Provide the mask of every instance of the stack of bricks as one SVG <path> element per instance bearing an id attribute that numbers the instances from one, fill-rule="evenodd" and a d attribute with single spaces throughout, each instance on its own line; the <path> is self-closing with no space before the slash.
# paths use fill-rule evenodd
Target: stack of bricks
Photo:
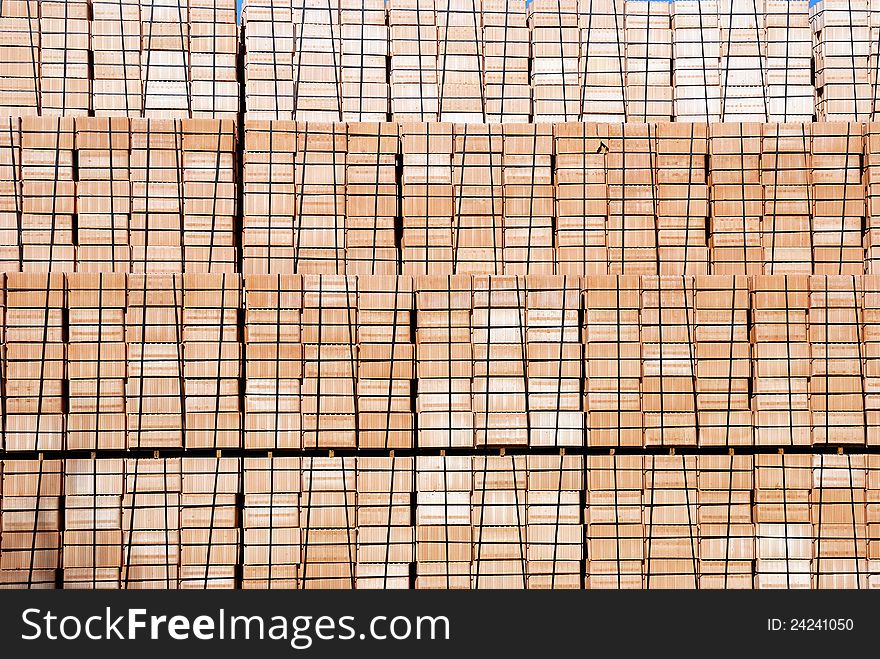
<path id="1" fill-rule="evenodd" d="M 474 373 L 472 338 L 472 282 L 470 277 L 460 276 L 423 278 L 419 280 L 416 295 L 416 344 L 417 358 L 416 367 L 417 389 L 416 406 L 419 447 L 443 448 L 454 447 L 468 448 L 474 446 L 474 414 L 472 400 L 472 380 Z"/>
<path id="2" fill-rule="evenodd" d="M 412 277 L 401 276 L 397 277 L 366 277 L 359 281 L 357 342 L 358 346 L 357 396 L 358 420 L 358 448 L 383 449 L 412 448 L 414 424 L 412 404 L 415 394 L 413 384 L 415 377 L 415 349 L 412 329 L 414 322 L 414 298 Z"/>
<path id="3" fill-rule="evenodd" d="M 236 9 L 233 0 L 210 1 L 204 0 L 142 0 L 140 10 L 140 66 L 143 116 L 206 117 L 231 117 L 238 112 Z M 129 80 L 128 62 L 123 60 L 126 87 Z M 127 36 L 130 26 L 121 20 L 123 27 L 122 34 Z M 125 110 L 131 113 L 127 100 Z"/>
<path id="4" fill-rule="evenodd" d="M 752 402 L 755 445 L 760 446 L 809 446 L 811 441 L 809 398 L 809 385 L 811 364 L 808 319 L 810 305 L 809 278 L 795 275 L 777 275 L 753 278 L 751 285 L 751 313 L 755 345 L 752 352 L 753 393 Z"/>
<path id="5" fill-rule="evenodd" d="M 93 61 L 92 106 L 97 116 L 142 117 L 141 56 L 141 0 L 92 0 L 91 46 Z"/>
<path id="6" fill-rule="evenodd" d="M 755 474 L 754 511 L 756 526 L 756 554 L 755 587 L 762 589 L 769 588 L 808 588 L 815 587 L 812 577 L 812 563 L 814 555 L 810 500 L 813 481 L 812 465 L 813 455 L 780 454 L 755 454 Z"/>
<path id="7" fill-rule="evenodd" d="M 417 587 L 493 588 L 508 584 L 518 588 L 577 588 L 583 569 L 589 588 L 737 588 L 774 587 L 865 588 L 873 578 L 868 530 L 874 497 L 875 460 L 859 453 L 666 456 L 616 455 L 583 458 L 561 455 L 431 456 L 410 457 L 306 458 L 307 472 L 301 479 L 298 458 L 238 458 L 130 459 L 6 460 L 3 466 L 3 586 L 88 588 L 227 587 L 238 585 L 233 570 L 240 558 L 238 533 L 245 533 L 242 585 L 301 585 L 368 588 L 408 588 L 415 560 Z M 586 525 L 587 564 L 583 567 L 582 523 Z M 241 521 L 234 503 L 239 492 L 244 493 Z M 300 565 L 306 569 L 306 582 L 296 581 Z M 586 495 L 583 523 L 580 516 L 581 491 Z M 310 539 L 300 544 L 300 528 Z"/>
<path id="8" fill-rule="evenodd" d="M 476 457 L 468 455 L 442 455 L 438 456 L 420 455 L 416 461 L 416 589 L 467 589 L 472 587 L 472 558 L 474 538 L 471 507 Z"/>
<path id="9" fill-rule="evenodd" d="M 305 122 L 296 124 L 294 209 L 292 269 L 281 269 L 285 271 L 319 274 L 342 274 L 345 270 L 345 228 L 347 127 L 343 124 L 317 124 Z"/>
<path id="10" fill-rule="evenodd" d="M 880 398 L 880 381 L 878 377 L 880 373 L 880 354 L 877 343 L 880 338 L 880 333 L 875 329 L 880 318 L 880 280 L 875 276 L 862 277 L 863 294 L 862 301 L 862 353 L 864 373 L 863 384 L 864 389 L 865 427 L 866 444 L 870 447 L 880 445 Z M 868 457 L 873 460 L 873 455 Z"/>
<path id="11" fill-rule="evenodd" d="M 877 580 L 870 538 L 875 462 L 858 452 L 876 443 L 874 319 L 877 278 L 842 275 L 575 277 L 485 275 L 426 278 L 248 275 L 242 304 L 237 276 L 221 274 L 8 274 L 5 334 L 6 435 L 0 568 L 4 584 L 98 588 L 283 586 L 330 587 L 576 587 L 584 574 L 586 587 L 749 587 L 807 586 L 855 588 Z M 71 354 L 58 396 L 60 413 L 22 412 L 21 399 L 52 360 L 28 351 L 54 343 Z M 238 449 L 238 314 L 244 305 L 247 415 L 245 448 L 258 451 L 306 450 L 305 477 L 296 458 L 248 455 L 205 457 L 208 451 Z M 20 461 L 45 450 L 61 456 L 64 449 L 104 453 L 86 460 L 67 455 L 64 484 L 43 508 L 17 474 L 36 475 L 53 460 Z M 375 456 L 316 457 L 310 449 L 379 450 Z M 162 457 L 107 455 L 124 449 L 156 449 Z M 301 384 L 307 397 L 305 435 L 298 432 Z M 698 453 L 662 455 L 659 447 L 700 446 Z M 46 289 L 57 297 L 50 314 L 39 297 Z M 416 378 L 419 426 L 409 414 Z M 395 457 L 390 451 L 415 447 L 429 452 Z M 501 448 L 500 455 L 473 455 L 479 446 Z M 580 386 L 586 386 L 586 426 L 580 410 Z M 578 453 L 585 439 L 586 473 Z M 597 453 L 627 447 L 623 455 Z M 50 419 L 62 430 L 51 436 Z"/>
<path id="12" fill-rule="evenodd" d="M 63 460 L 20 460 L 8 459 L 3 461 L 0 494 L 0 522 L 2 530 L 0 539 L 0 589 L 52 589 L 57 587 L 62 555 L 62 531 L 61 500 L 64 493 Z"/>
<path id="13" fill-rule="evenodd" d="M 711 126 L 709 141 L 709 182 L 710 204 L 709 249 L 712 274 L 761 274 L 763 270 L 763 255 L 762 230 L 764 207 L 764 196 L 760 168 L 762 148 L 762 127 L 758 124 L 717 124 Z"/>
<path id="14" fill-rule="evenodd" d="M 813 446 L 829 444 L 865 445 L 864 372 L 862 341 L 862 292 L 861 279 L 850 276 L 827 276 L 817 275 L 810 278 L 810 306 L 808 318 L 811 360 L 810 385 L 810 404 Z"/>
<path id="15" fill-rule="evenodd" d="M 645 589 L 672 589 L 697 588 L 699 575 L 699 535 L 697 515 L 698 500 L 697 467 L 697 455 L 646 455 L 645 462 L 643 505 L 643 518 L 645 537 Z"/>
<path id="16" fill-rule="evenodd" d="M 179 588 L 200 589 L 234 588 L 236 584 L 235 570 L 239 562 L 240 526 L 238 518 L 237 497 L 240 490 L 241 466 L 239 458 L 217 457 L 213 458 L 184 458 L 182 462 L 182 489 L 180 499 L 180 579 Z"/>
<path id="17" fill-rule="evenodd" d="M 695 335 L 695 283 L 692 277 L 652 277 L 642 278 L 640 319 L 641 323 L 642 361 L 642 400 L 645 446 L 695 446 L 697 442 L 696 422 L 697 410 L 697 361 Z"/>
<path id="18" fill-rule="evenodd" d="M 294 118 L 294 75 L 295 31 L 290 0 L 248 0 L 242 12 L 241 40 L 244 50 L 243 91 L 247 119 L 258 120 L 272 119 L 281 120 L 290 120 Z"/>
<path id="19" fill-rule="evenodd" d="M 453 128 L 451 124 L 424 124 L 420 123 L 401 126 L 402 156 L 402 167 L 401 190 L 403 223 L 402 248 L 403 273 L 415 275 L 450 274 L 453 261 L 453 180 L 452 176 Z"/>
<path id="20" fill-rule="evenodd" d="M 678 0 L 674 3 L 568 0 L 383 0 L 255 0 L 247 5 L 241 40 L 246 119 L 239 114 L 237 27 L 233 0 L 22 0 L 0 4 L 0 115 L 0 316 L 2 440 L 0 459 L 0 587 L 131 588 L 629 588 L 868 587 L 880 583 L 879 461 L 869 453 L 880 441 L 877 246 L 877 125 L 868 122 L 876 107 L 878 12 L 865 0 L 825 0 L 810 12 L 804 0 Z"/>
<path id="21" fill-rule="evenodd" d="M 125 460 L 120 459 L 67 459 L 64 464 L 64 525 L 62 559 L 64 589 L 118 589 L 120 585 L 122 550 L 122 504 Z"/>
<path id="22" fill-rule="evenodd" d="M 0 45 L 2 52 L 0 63 L 3 72 L 0 81 L 0 113 L 4 116 L 40 115 L 41 88 L 40 83 L 40 25 L 39 0 L 26 0 L 22 2 L 6 3 L 0 10 Z"/>
<path id="23" fill-rule="evenodd" d="M 873 104 L 869 66 L 871 51 L 871 12 L 868 0 L 823 0 L 810 6 L 810 21 L 813 38 L 813 58 L 815 70 L 816 102 L 816 115 L 820 121 L 862 121 L 870 118 Z"/>
<path id="24" fill-rule="evenodd" d="M 243 255 L 245 272 L 279 271 L 390 274 L 400 266 L 406 274 L 477 273 L 516 274 L 572 273 L 679 274 L 747 274 L 774 273 L 859 274 L 871 268 L 873 191 L 856 179 L 873 177 L 873 128 L 850 124 L 670 124 L 536 124 L 507 126 L 500 132 L 490 124 L 263 124 L 248 122 L 245 158 Z M 144 154 L 136 147 L 132 161 L 142 160 L 150 166 L 132 169 L 132 178 L 172 178 L 147 199 L 140 183 L 133 184 L 133 208 L 154 207 L 149 220 L 170 226 L 166 232 L 156 226 L 143 238 L 144 214 L 134 212 L 132 238 L 135 270 L 172 268 L 229 270 L 236 251 L 229 229 L 235 202 L 228 193 L 230 154 L 219 163 L 206 163 L 204 152 L 184 152 L 179 165 L 171 148 Z M 178 237 L 179 203 L 164 196 L 184 180 L 199 179 L 196 203 L 187 201 L 182 226 L 203 227 Z M 184 137 L 200 128 L 190 120 L 183 124 Z M 179 265 L 180 247 L 161 242 L 187 242 Z M 142 127 L 136 125 L 132 143 L 139 144 Z M 148 252 L 136 244 L 150 238 Z M 207 198 L 216 187 L 220 202 Z M 202 213 L 216 209 L 218 220 Z M 234 140 L 227 130 L 223 142 Z"/>
<path id="25" fill-rule="evenodd" d="M 650 274 L 659 274 L 660 261 L 657 242 L 658 234 L 658 193 L 656 175 L 656 142 L 657 126 L 650 124 L 629 123 L 609 125 L 608 152 L 606 156 L 605 180 L 607 185 L 608 217 L 606 228 L 609 269 L 611 273 L 643 275 Z"/>
<path id="26" fill-rule="evenodd" d="M 769 114 L 766 120 L 784 122 L 813 120 L 816 108 L 816 95 L 813 83 L 812 36 L 808 0 L 764 0 L 765 4 L 767 92 Z"/>
<path id="27" fill-rule="evenodd" d="M 7 451 L 58 451 L 64 449 L 66 404 L 65 387 L 67 372 L 67 346 L 65 342 L 65 282 L 62 274 L 29 274 L 9 273 L 6 277 L 6 312 L 4 369 L 5 385 L 5 447 Z"/>
<path id="28" fill-rule="evenodd" d="M 20 231 L 22 247 L 22 267 L 24 271 L 42 272 L 51 271 L 56 272 L 73 271 L 75 262 L 74 231 L 74 219 L 76 214 L 74 123 L 74 118 L 49 118 L 23 117 L 22 122 L 21 152 L 22 208 Z"/>
<path id="29" fill-rule="evenodd" d="M 502 165 L 503 135 L 499 127 L 485 124 L 456 124 L 453 128 L 452 179 L 453 205 L 453 217 L 451 253 L 450 273 L 475 273 L 500 274 L 504 273 L 505 239 L 502 178 Z M 512 247 L 522 247 L 522 240 L 512 240 Z"/>
<path id="30" fill-rule="evenodd" d="M 868 62 L 869 70 L 869 78 L 871 93 L 870 115 L 867 119 L 874 120 L 880 115 L 880 8 L 876 4 L 872 2 L 869 7 L 869 11 L 868 15 L 870 28 L 869 39 L 869 58 Z"/>
<path id="31" fill-rule="evenodd" d="M 242 269 L 243 274 L 293 273 L 296 242 L 294 229 L 296 213 L 294 200 L 296 175 L 295 163 L 297 139 L 296 124 L 289 121 L 270 122 L 250 121 L 246 124 L 245 140 L 247 148 L 243 157 L 243 180 L 240 184 L 244 192 L 243 225 L 241 233 Z"/>
<path id="32" fill-rule="evenodd" d="M 180 448 L 184 446 L 186 398 L 184 388 L 185 362 L 182 329 L 184 299 L 182 275 L 140 274 L 129 276 L 125 322 L 125 333 L 128 357 L 126 397 L 128 448 Z"/>
<path id="33" fill-rule="evenodd" d="M 159 272 L 200 271 L 231 272 L 236 266 L 236 239 L 234 235 L 237 190 L 235 176 L 235 131 L 231 121 L 193 120 L 152 120 L 116 118 L 76 118 L 73 149 L 67 150 L 68 131 L 57 132 L 57 119 L 34 119 L 24 135 L 26 169 L 33 182 L 26 182 L 24 209 L 33 208 L 22 220 L 34 226 L 30 237 L 25 235 L 24 268 L 44 270 L 47 259 L 51 268 L 68 270 L 75 259 L 77 270 L 115 272 Z"/>
<path id="34" fill-rule="evenodd" d="M 410 567 L 415 561 L 414 550 L 415 546 L 412 513 L 414 506 L 414 458 L 397 456 L 384 457 L 362 456 L 357 458 L 357 507 L 356 511 L 357 543 L 356 587 L 360 589 L 408 589 L 410 585 Z"/>
<path id="35" fill-rule="evenodd" d="M 76 260 L 79 271 L 128 273 L 131 265 L 130 231 L 132 214 L 132 190 L 130 170 L 131 146 L 130 121 L 124 117 L 104 118 L 89 117 L 76 119 L 76 153 L 78 161 L 78 176 L 76 186 L 77 229 L 76 236 Z"/>
<path id="36" fill-rule="evenodd" d="M 476 446 L 527 446 L 529 442 L 529 425 L 526 401 L 530 397 L 525 323 L 527 294 L 524 280 L 519 277 L 497 277 L 477 276 L 474 280 L 473 311 L 473 376 L 474 442 Z"/>
<path id="37" fill-rule="evenodd" d="M 712 446 L 732 447 L 753 445 L 751 402 L 750 398 L 751 358 L 748 324 L 750 311 L 749 288 L 745 276 L 697 276 L 696 281 L 694 321 L 695 331 L 692 339 L 696 346 L 696 396 L 698 443 L 701 447 Z"/>
<path id="38" fill-rule="evenodd" d="M 244 321 L 244 406 L 245 419 L 243 444 L 246 449 L 264 449 L 301 448 L 301 385 L 303 371 L 301 333 L 302 303 L 302 285 L 299 277 L 290 275 L 246 275 L 244 282 L 246 307 Z M 284 580 L 291 578 L 289 571 L 282 570 Z"/>
<path id="39" fill-rule="evenodd" d="M 4 118 L 0 124 L 0 266 L 5 271 L 16 271 L 20 269 L 22 248 L 20 230 L 22 217 L 21 198 L 21 141 L 20 118 Z"/>
<path id="40" fill-rule="evenodd" d="M 440 121 L 480 123 L 486 121 L 486 107 L 483 83 L 483 33 L 481 0 L 439 0 L 436 5 L 437 47 L 438 112 Z"/>
<path id="41" fill-rule="evenodd" d="M 810 493 L 811 518 L 815 543 L 813 566 L 817 589 L 863 589 L 868 587 L 868 557 L 866 529 L 866 461 L 868 456 L 856 454 L 836 455 L 817 454 L 812 456 L 812 489 Z"/>
<path id="42" fill-rule="evenodd" d="M 641 307 L 639 278 L 604 276 L 590 279 L 584 295 L 583 331 L 584 355 L 585 397 L 584 408 L 587 413 L 587 427 L 586 444 L 591 447 L 643 446 L 641 338 L 640 311 Z"/>
<path id="43" fill-rule="evenodd" d="M 865 202 L 864 210 L 865 214 L 865 224 L 863 228 L 864 240 L 864 272 L 871 274 L 880 274 L 880 124 L 872 121 L 864 125 L 864 148 L 862 161 Z"/>
<path id="44" fill-rule="evenodd" d="M 627 60 L 626 81 L 627 122 L 655 122 L 670 121 L 674 115 L 672 70 L 673 66 L 673 38 L 671 22 L 671 11 L 668 3 L 633 1 L 625 1 L 626 49 Z"/>
<path id="45" fill-rule="evenodd" d="M 237 190 L 235 177 L 237 154 L 235 126 L 231 120 L 215 120 L 197 119 L 183 122 L 184 129 L 182 145 L 183 189 L 183 258 L 187 272 L 235 272 L 237 262 L 235 226 Z"/>
<path id="46" fill-rule="evenodd" d="M 293 79 L 293 118 L 297 120 L 330 122 L 343 120 L 341 75 L 342 69 L 342 50 L 340 12 L 339 5 L 328 3 L 324 6 L 302 0 L 293 0 L 292 17 L 294 28 L 294 44 L 292 69 Z"/>
<path id="47" fill-rule="evenodd" d="M 471 519 L 473 537 L 472 589 L 526 588 L 528 574 L 528 564 L 527 521 L 526 517 L 528 472 L 525 455 L 487 456 L 474 456 L 473 471 L 473 486 L 471 494 Z"/>
<path id="48" fill-rule="evenodd" d="M 356 584 L 357 540 L 357 488 L 356 457 L 303 457 L 302 462 L 300 525 L 300 536 L 302 545 L 301 588 L 336 589 L 354 589 Z"/>
<path id="49" fill-rule="evenodd" d="M 530 446 L 553 447 L 584 446 L 584 420 L 581 389 L 583 358 L 580 340 L 579 314 L 580 304 L 580 280 L 575 277 L 548 277 L 535 276 L 526 278 L 525 344 L 526 370 L 525 377 L 528 384 L 528 396 L 526 400 L 528 440 Z"/>
<path id="50" fill-rule="evenodd" d="M 754 455 L 716 455 L 702 454 L 697 456 L 698 473 L 697 478 L 697 521 L 699 525 L 699 588 L 704 589 L 752 589 L 755 554 L 755 527 L 753 516 L 752 494 L 754 489 Z"/>
<path id="51" fill-rule="evenodd" d="M 813 271 L 817 274 L 840 275 L 846 274 L 857 275 L 865 271 L 862 231 L 866 218 L 865 186 L 861 176 L 861 155 L 863 151 L 862 126 L 845 123 L 817 123 L 811 125 L 812 143 L 811 163 L 812 201 Z"/>
<path id="52" fill-rule="evenodd" d="M 40 109 L 44 115 L 81 116 L 88 115 L 91 108 L 90 65 L 90 3 L 86 0 L 40 0 L 40 84 L 41 96 Z"/>
<path id="53" fill-rule="evenodd" d="M 721 91 L 719 115 L 722 122 L 768 121 L 770 109 L 768 101 L 767 68 L 767 19 L 766 0 L 720 0 L 717 4 L 720 45 L 720 87 Z"/>
<path id="54" fill-rule="evenodd" d="M 526 495 L 526 527 L 528 572 L 527 588 L 532 589 L 577 589 L 583 587 L 581 580 L 584 546 L 582 511 L 582 493 L 584 489 L 584 457 L 575 455 L 566 455 L 562 452 L 558 455 L 527 455 L 528 487 Z"/>
<path id="55" fill-rule="evenodd" d="M 132 272 L 181 272 L 184 252 L 185 184 L 183 153 L 184 127 L 180 120 L 151 119 L 132 122 L 131 145 L 131 217 L 130 232 Z"/>
<path id="56" fill-rule="evenodd" d="M 239 402 L 239 384 L 241 376 L 241 346 L 238 325 L 238 313 L 241 306 L 240 282 L 238 275 L 212 274 L 184 274 L 183 286 L 182 340 L 185 412 L 185 446 L 189 449 L 207 448 L 212 449 L 239 448 L 241 444 L 241 414 Z"/>
<path id="57" fill-rule="evenodd" d="M 533 0 L 528 7 L 532 62 L 531 79 L 533 99 L 533 121 L 538 122 L 552 122 L 577 121 L 580 116 L 580 78 L 579 73 L 580 45 L 578 0 Z"/>
<path id="58" fill-rule="evenodd" d="M 439 120 L 439 82 L 437 68 L 439 29 L 437 23 L 435 0 L 392 0 L 388 7 L 388 24 L 390 28 L 390 75 L 391 111 L 395 120 L 401 122 L 435 122 Z"/>
<path id="59" fill-rule="evenodd" d="M 500 181 L 492 180 L 496 184 L 502 185 L 504 272 L 514 274 L 551 274 L 554 268 L 554 247 L 553 224 L 555 214 L 552 162 L 553 152 L 553 134 L 549 126 L 542 124 L 504 125 L 501 159 L 501 172 Z"/>
<path id="60" fill-rule="evenodd" d="M 355 123 L 348 125 L 348 148 L 346 156 L 345 221 L 346 272 L 369 275 L 392 275 L 398 272 L 398 245 L 402 228 L 398 224 L 400 205 L 398 197 L 397 162 L 399 147 L 398 125 L 387 123 Z"/>
<path id="61" fill-rule="evenodd" d="M 579 70 L 580 76 L 580 122 L 616 122 L 625 121 L 627 117 L 627 50 L 625 16 L 625 0 L 615 0 L 608 2 L 593 0 L 582 0 L 580 4 L 581 14 Z"/>
<path id="62" fill-rule="evenodd" d="M 303 354 L 302 412 L 302 439 L 304 448 L 356 448 L 358 440 L 358 402 L 357 387 L 358 365 L 358 309 L 357 305 L 358 289 L 356 276 L 321 275 L 305 277 L 303 281 L 301 335 Z"/>
<path id="63" fill-rule="evenodd" d="M 656 188 L 657 248 L 660 275 L 707 274 L 709 257 L 706 237 L 709 220 L 709 188 L 707 184 L 708 158 L 708 127 L 702 124 L 660 124 L 656 130 L 655 183 Z"/>
<path id="64" fill-rule="evenodd" d="M 300 502 L 300 459 L 295 457 L 248 457 L 243 459 L 243 490 L 242 529 L 244 549 L 242 556 L 242 587 L 246 589 L 289 589 L 298 587 L 299 566 L 301 562 L 299 526 Z"/>
<path id="65" fill-rule="evenodd" d="M 147 117 L 189 117 L 193 113 L 189 45 L 190 41 L 190 9 L 188 0 L 141 0 L 141 74 L 143 115 Z"/>
<path id="66" fill-rule="evenodd" d="M 530 59 L 530 35 L 527 25 L 526 0 L 483 0 L 483 84 L 486 121 L 490 123 L 527 123 L 531 117 L 531 91 L 529 75 Z"/>
<path id="67" fill-rule="evenodd" d="M 188 0 L 190 20 L 189 30 L 190 86 L 192 109 L 191 116 L 206 118 L 232 118 L 238 113 L 240 92 L 238 80 L 238 28 L 236 18 L 236 3 L 232 0 Z"/>
<path id="68" fill-rule="evenodd" d="M 606 172 L 606 155 L 608 148 L 607 127 L 572 123 L 555 127 L 555 185 L 549 189 L 550 196 L 555 198 L 556 242 L 556 259 L 559 273 L 575 275 L 607 274 L 610 268 L 607 236 L 609 205 Z"/>
<path id="69" fill-rule="evenodd" d="M 127 287 L 125 274 L 99 273 L 67 274 L 67 302 L 66 306 L 68 351 L 67 373 L 68 383 L 67 449 L 100 451 L 125 449 L 127 445 L 126 430 L 126 390 L 127 364 L 125 326 L 126 296 Z"/>
<path id="70" fill-rule="evenodd" d="M 644 464 L 647 457 L 640 455 L 589 455 L 584 458 L 586 463 L 586 480 L 584 517 L 586 529 L 587 563 L 585 589 L 640 589 L 646 586 L 644 580 L 646 551 L 643 518 Z"/>
<path id="71" fill-rule="evenodd" d="M 876 588 L 878 584 L 880 571 L 880 548 L 877 533 L 880 516 L 877 505 L 880 501 L 878 494 L 878 486 L 880 486 L 880 458 L 875 454 L 869 454 L 865 456 L 866 462 L 866 511 L 867 545 L 868 561 L 867 559 L 868 583 L 869 587 Z M 872 446 L 877 444 L 872 441 Z"/>
<path id="72" fill-rule="evenodd" d="M 760 172 L 763 187 L 764 209 L 762 236 L 764 270 L 765 274 L 794 273 L 809 274 L 812 270 L 813 255 L 812 208 L 812 193 L 811 136 L 808 124 L 764 124 L 763 129 Z"/>
<path id="73" fill-rule="evenodd" d="M 384 0 L 344 0 L 340 3 L 341 17 L 341 73 L 340 78 L 343 119 L 347 121 L 387 121 L 390 112 L 389 97 L 389 86 L 387 78 L 387 61 L 390 55 L 389 29 L 387 25 Z"/>
<path id="74" fill-rule="evenodd" d="M 673 44 L 673 81 L 676 120 L 683 121 L 718 122 L 721 116 L 721 32 L 719 21 L 717 0 L 677 0 L 671 4 Z"/>
<path id="75" fill-rule="evenodd" d="M 121 588 L 126 589 L 174 589 L 179 587 L 181 547 L 180 505 L 182 496 L 182 467 L 180 458 L 135 458 L 126 459 L 122 508 L 122 555 Z"/>

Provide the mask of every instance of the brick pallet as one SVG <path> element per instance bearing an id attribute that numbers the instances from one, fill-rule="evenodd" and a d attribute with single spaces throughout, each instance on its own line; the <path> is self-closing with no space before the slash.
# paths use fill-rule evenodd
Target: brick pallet
<path id="1" fill-rule="evenodd" d="M 569 0 L 565 2 L 543 2 L 537 0 L 529 6 L 529 23 L 531 39 L 532 63 L 531 81 L 533 96 L 533 119 L 537 122 L 575 121 L 580 115 L 579 75 L 578 71 L 580 42 L 578 6 L 577 0 Z"/>
<path id="2" fill-rule="evenodd" d="M 531 116 L 531 91 L 529 75 L 530 55 L 530 35 L 527 25 L 527 16 L 525 0 L 483 0 L 483 70 L 485 102 L 485 120 L 490 123 L 527 123 Z"/>
<path id="3" fill-rule="evenodd" d="M 616 122 L 627 120 L 627 46 L 625 1 L 616 0 L 610 3 L 590 1 L 586 7 L 581 3 L 580 51 L 579 67 L 580 79 L 580 121 L 598 121 Z"/>
<path id="4" fill-rule="evenodd" d="M 812 60 L 811 55 L 812 39 L 808 3 L 802 0 L 765 0 L 766 4 L 767 96 L 769 113 L 768 120 L 784 122 L 812 120 L 816 113 L 816 93 L 811 74 Z"/>
<path id="5" fill-rule="evenodd" d="M 412 513 L 414 506 L 414 461 L 413 457 L 360 457 L 357 463 L 357 546 L 356 587 L 366 589 L 408 589 L 410 584 L 410 567 L 415 561 L 415 530 L 412 523 Z"/>
<path id="6" fill-rule="evenodd" d="M 499 264 L 504 272 L 524 274 L 551 274 L 554 269 L 554 197 L 552 161 L 553 147 L 553 134 L 547 125 L 532 124 L 527 126 L 506 125 L 502 131 L 501 176 L 502 192 L 501 206 L 503 233 L 503 262 Z"/>
<path id="7" fill-rule="evenodd" d="M 301 322 L 302 314 L 302 284 L 299 275 L 249 275 L 244 278 L 244 299 L 246 306 L 244 317 L 244 373 L 245 377 L 243 446 L 248 449 L 301 448 L 301 383 L 303 370 Z"/>
<path id="8" fill-rule="evenodd" d="M 717 4 L 717 17 L 719 33 L 720 100 L 719 114 L 722 121 L 769 121 L 769 105 L 767 82 L 769 63 L 765 55 L 769 46 L 767 42 L 767 18 L 766 3 L 762 0 L 723 0 Z"/>
<path id="9" fill-rule="evenodd" d="M 430 275 L 453 272 L 453 180 L 452 176 L 453 146 L 452 125 L 444 123 L 432 124 L 403 124 L 401 138 L 402 152 L 402 173 L 400 181 L 400 195 L 402 199 L 402 236 L 401 249 L 405 273 Z"/>
<path id="10" fill-rule="evenodd" d="M 437 61 L 438 83 L 438 113 L 440 121 L 461 122 L 484 122 L 486 117 L 485 91 L 483 85 L 483 34 L 481 2 L 477 0 L 445 0 L 438 3 L 436 14 L 438 45 Z"/>
<path id="11" fill-rule="evenodd" d="M 416 293 L 416 312 L 418 321 L 415 338 L 416 345 L 422 348 L 415 356 L 417 385 L 416 408 L 420 447 L 443 448 L 472 446 L 475 418 L 472 397 L 474 370 L 472 335 L 472 318 L 473 282 L 469 276 L 455 275 L 421 278 Z"/>
<path id="12" fill-rule="evenodd" d="M 871 13 L 867 0 L 824 0 L 810 8 L 810 20 L 813 38 L 817 99 L 817 115 L 819 119 L 832 121 L 847 118 L 859 120 L 868 118 L 872 110 L 872 94 L 869 75 Z"/>
<path id="13" fill-rule="evenodd" d="M 439 120 L 439 81 L 436 66 L 438 55 L 438 27 L 434 0 L 397 0 L 388 7 L 388 24 L 390 28 L 390 77 L 391 113 L 399 121 L 430 122 Z"/>
<path id="14" fill-rule="evenodd" d="M 672 67 L 673 57 L 673 37 L 668 4 L 647 2 L 625 2 L 626 15 L 627 87 L 627 121 L 645 122 L 668 121 L 674 116 Z"/>
<path id="15" fill-rule="evenodd" d="M 358 327 L 357 418 L 358 445 L 366 448 L 391 449 L 413 447 L 414 417 L 411 405 L 415 375 L 415 349 L 413 331 L 415 316 L 415 299 L 411 280 L 404 277 L 371 277 L 360 280 L 358 294 L 359 323 Z"/>
<path id="16" fill-rule="evenodd" d="M 719 7 L 716 1 L 701 1 L 677 0 L 672 6 L 671 19 L 673 38 L 673 77 L 675 108 L 675 116 L 687 121 L 716 122 L 721 119 L 721 30 L 719 24 Z"/>
<path id="17" fill-rule="evenodd" d="M 125 313 L 126 315 L 127 283 L 125 275 L 108 273 L 84 273 L 67 279 L 68 321 L 68 385 L 69 389 L 68 424 L 68 448 L 95 451 L 121 449 L 127 446 L 126 427 L 126 381 L 128 373 Z"/>

